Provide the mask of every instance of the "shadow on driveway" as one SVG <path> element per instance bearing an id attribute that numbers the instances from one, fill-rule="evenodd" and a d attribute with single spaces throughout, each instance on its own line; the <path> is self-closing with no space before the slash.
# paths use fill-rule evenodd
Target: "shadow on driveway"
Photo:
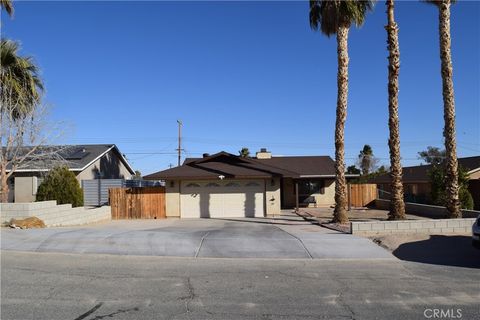
<path id="1" fill-rule="evenodd" d="M 402 260 L 439 265 L 464 267 L 469 268 L 480 268 L 480 250 L 473 248 L 470 236 L 453 236 L 431 235 L 429 239 L 401 244 L 393 253 L 396 257 Z"/>

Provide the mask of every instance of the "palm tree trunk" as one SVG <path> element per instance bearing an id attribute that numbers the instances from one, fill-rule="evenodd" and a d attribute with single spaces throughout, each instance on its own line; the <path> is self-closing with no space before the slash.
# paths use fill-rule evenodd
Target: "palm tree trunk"
<path id="1" fill-rule="evenodd" d="M 440 47 L 441 68 L 444 110 L 444 133 L 446 156 L 445 162 L 446 206 L 449 218 L 457 218 L 461 217 L 459 197 L 458 174 L 458 164 L 456 150 L 455 113 L 455 108 L 453 82 L 453 73 L 451 57 L 450 19 L 450 0 L 443 0 L 439 5 L 439 25 Z"/>
<path id="2" fill-rule="evenodd" d="M 388 37 L 389 63 L 388 83 L 389 105 L 389 140 L 390 162 L 391 192 L 390 211 L 388 215 L 390 220 L 396 220 L 405 219 L 405 213 L 404 194 L 402 180 L 402 168 L 400 160 L 400 138 L 399 127 L 398 104 L 398 81 L 400 65 L 400 56 L 398 36 L 398 27 L 394 18 L 394 0 L 386 0 L 388 23 L 386 27 Z"/>
<path id="3" fill-rule="evenodd" d="M 344 223 L 348 223 L 348 216 L 346 210 L 346 185 L 345 170 L 344 147 L 344 130 L 347 112 L 348 84 L 348 65 L 349 61 L 348 52 L 348 40 L 349 26 L 342 26 L 338 28 L 337 37 L 337 48 L 338 62 L 337 85 L 338 86 L 337 101 L 335 135 L 335 171 L 336 175 L 335 184 L 335 207 L 334 211 L 333 222 Z"/>

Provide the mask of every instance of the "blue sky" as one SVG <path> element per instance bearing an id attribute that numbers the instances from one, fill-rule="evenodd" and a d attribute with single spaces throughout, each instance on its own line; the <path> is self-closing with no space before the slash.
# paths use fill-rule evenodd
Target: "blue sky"
<path id="1" fill-rule="evenodd" d="M 2 12 L 2 36 L 21 41 L 24 54 L 33 55 L 41 68 L 47 90 L 46 101 L 53 105 L 52 117 L 69 123 L 72 128 L 60 143 L 116 143 L 135 168 L 146 174 L 167 168 L 169 164 L 176 164 L 177 118 L 184 122 L 184 156 L 199 156 L 205 152 L 213 153 L 222 150 L 237 153 L 244 145 L 254 151 L 265 146 L 276 155 L 334 155 L 333 139 L 336 101 L 336 41 L 311 30 L 308 23 L 308 2 L 222 2 L 218 1 L 194 2 L 23 2 L 16 2 L 15 18 L 9 21 Z M 443 122 L 438 34 L 438 14 L 435 7 L 419 2 L 397 0 L 396 15 L 400 30 L 401 65 L 400 94 L 401 149 L 404 166 L 418 164 L 417 153 L 430 145 L 441 146 Z M 384 2 L 378 2 L 363 27 L 350 33 L 350 89 L 345 141 L 347 164 L 353 164 L 363 144 L 370 144 L 381 163 L 388 165 L 388 148 L 387 61 Z M 461 1 L 452 7 L 452 46 L 457 117 L 458 156 L 480 155 L 480 1 Z"/>

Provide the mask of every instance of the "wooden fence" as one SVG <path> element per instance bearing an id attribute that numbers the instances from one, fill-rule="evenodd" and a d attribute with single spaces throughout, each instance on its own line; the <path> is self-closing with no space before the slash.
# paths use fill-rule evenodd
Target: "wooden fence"
<path id="1" fill-rule="evenodd" d="M 350 184 L 350 202 L 351 206 L 356 207 L 364 207 L 373 202 L 377 197 L 377 184 Z"/>
<path id="2" fill-rule="evenodd" d="M 109 202 L 111 207 L 112 219 L 158 219 L 166 217 L 165 204 L 165 187 L 135 187 L 133 188 L 115 188 L 109 189 Z"/>

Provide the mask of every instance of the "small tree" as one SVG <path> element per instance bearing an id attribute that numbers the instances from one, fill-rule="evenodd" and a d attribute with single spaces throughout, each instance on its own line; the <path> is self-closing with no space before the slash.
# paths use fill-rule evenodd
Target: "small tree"
<path id="1" fill-rule="evenodd" d="M 239 156 L 245 158 L 249 158 L 250 156 L 250 152 L 248 148 L 247 147 L 243 147 L 239 152 Z"/>
<path id="2" fill-rule="evenodd" d="M 427 149 L 422 151 L 418 152 L 419 158 L 425 161 L 427 164 L 438 165 L 442 164 L 445 158 L 446 152 L 444 149 L 441 149 L 437 147 L 428 146 Z"/>
<path id="3" fill-rule="evenodd" d="M 445 170 L 443 166 L 439 165 L 433 165 L 428 174 L 430 179 L 431 187 L 431 197 L 433 204 L 441 206 L 446 206 L 446 194 L 445 187 L 446 183 L 445 176 Z M 459 181 L 458 179 L 459 189 L 459 193 L 460 205 L 462 209 L 467 209 L 471 210 L 474 206 L 473 198 L 468 189 L 468 185 L 469 177 L 467 171 L 463 167 L 459 166 L 458 173 Z"/>
<path id="4" fill-rule="evenodd" d="M 58 204 L 70 204 L 74 207 L 83 206 L 83 192 L 73 172 L 69 171 L 67 167 L 63 166 L 64 167 L 57 167 L 51 170 L 40 185 L 37 192 L 36 200 L 39 201 L 56 200 Z"/>
<path id="5" fill-rule="evenodd" d="M 378 163 L 378 159 L 374 157 L 373 151 L 370 145 L 364 145 L 363 149 L 360 152 L 358 158 L 358 164 L 361 170 L 363 175 L 367 175 L 375 171 L 375 169 Z"/>

